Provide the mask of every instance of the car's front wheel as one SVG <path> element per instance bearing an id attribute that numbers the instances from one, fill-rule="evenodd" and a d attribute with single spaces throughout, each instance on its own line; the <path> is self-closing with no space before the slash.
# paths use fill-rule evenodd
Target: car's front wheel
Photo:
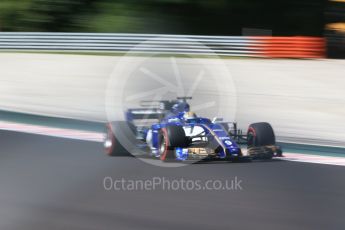
<path id="1" fill-rule="evenodd" d="M 177 147 L 185 147 L 188 145 L 186 136 L 182 126 L 168 126 L 161 129 L 159 135 L 159 151 L 160 159 L 165 162 L 167 161 L 171 161 L 176 160 L 175 149 Z"/>
<path id="2" fill-rule="evenodd" d="M 272 127 L 269 123 L 263 122 L 258 122 L 260 123 L 255 123 L 250 125 L 248 129 L 247 135 L 248 141 L 248 147 L 257 147 L 262 146 L 275 145 L 275 135 Z"/>
<path id="3" fill-rule="evenodd" d="M 276 143 L 275 136 L 272 126 L 268 123 L 264 122 L 258 122 L 260 123 L 255 123 L 250 125 L 248 129 L 247 135 L 247 139 L 248 151 L 253 158 L 267 159 L 271 159 L 273 156 Z"/>

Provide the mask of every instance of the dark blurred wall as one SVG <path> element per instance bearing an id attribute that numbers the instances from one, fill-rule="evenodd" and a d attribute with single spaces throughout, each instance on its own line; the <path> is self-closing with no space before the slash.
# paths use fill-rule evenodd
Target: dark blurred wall
<path id="1" fill-rule="evenodd" d="M 126 32 L 149 33 L 229 35 L 241 35 L 242 28 L 251 28 L 271 30 L 273 35 L 322 35 L 324 26 L 324 16 L 325 0 L 217 0 L 94 0 L 0 0 L 0 30 L 5 31 L 49 31 L 86 32 Z"/>
<path id="2" fill-rule="evenodd" d="M 331 58 L 345 58 L 345 0 L 334 0 L 328 2 L 326 10 L 326 19 L 325 36 L 327 39 L 327 56 Z"/>

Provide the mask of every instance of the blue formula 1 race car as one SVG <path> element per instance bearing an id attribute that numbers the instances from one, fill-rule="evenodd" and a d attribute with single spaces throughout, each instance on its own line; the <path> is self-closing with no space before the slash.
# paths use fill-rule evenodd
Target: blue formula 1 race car
<path id="1" fill-rule="evenodd" d="M 111 156 L 118 156 L 126 154 L 150 156 L 164 161 L 209 160 L 221 160 L 256 159 L 270 159 L 274 157 L 282 156 L 282 151 L 280 147 L 276 145 L 274 132 L 270 124 L 264 122 L 251 124 L 246 134 L 239 130 L 235 122 L 225 122 L 218 118 L 211 120 L 207 118 L 199 117 L 194 113 L 190 111 L 190 106 L 187 102 L 191 97 L 179 97 L 177 100 L 157 102 L 157 106 L 152 106 L 152 102 L 146 101 L 142 102 L 142 108 L 130 109 L 126 112 L 126 121 L 114 121 L 107 124 L 104 145 L 107 154 Z M 144 105 L 149 102 L 149 107 Z"/>

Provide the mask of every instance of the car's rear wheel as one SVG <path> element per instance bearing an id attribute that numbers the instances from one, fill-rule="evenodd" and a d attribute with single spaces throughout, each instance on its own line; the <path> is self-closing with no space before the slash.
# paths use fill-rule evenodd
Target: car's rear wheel
<path id="1" fill-rule="evenodd" d="M 110 156 L 126 156 L 130 155 L 127 150 L 123 146 L 115 135 L 115 129 L 119 128 L 125 125 L 127 125 L 123 122 L 112 122 L 107 124 L 106 125 L 106 134 L 104 140 L 104 146 L 106 154 Z"/>

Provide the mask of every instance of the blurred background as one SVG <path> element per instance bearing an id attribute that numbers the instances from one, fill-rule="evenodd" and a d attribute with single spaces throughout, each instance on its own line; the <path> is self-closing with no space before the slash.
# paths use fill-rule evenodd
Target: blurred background
<path id="1" fill-rule="evenodd" d="M 258 91 L 257 86 L 265 81 L 263 95 L 271 95 L 264 98 L 254 97 L 257 102 L 250 106 L 251 97 L 239 102 L 243 108 L 238 110 L 253 118 L 249 108 L 255 108 L 256 117 L 261 110 L 262 120 L 288 119 L 286 114 L 293 113 L 297 118 L 290 123 L 299 123 L 300 137 L 304 136 L 307 129 L 305 119 L 306 114 L 316 117 L 314 108 L 324 108 L 326 112 L 318 113 L 318 122 L 324 124 L 324 128 L 309 121 L 311 126 L 320 129 L 313 133 L 318 138 L 341 142 L 343 138 L 341 129 L 337 134 L 326 134 L 330 126 L 330 121 L 342 123 L 343 111 L 339 109 L 343 96 L 342 84 L 344 68 L 342 62 L 329 62 L 328 58 L 345 58 L 345 0 L 198 0 L 17 0 L 1 0 L 0 8 L 0 60 L 3 60 L 0 74 L 2 81 L 8 83 L 1 86 L 0 107 L 5 110 L 89 120 L 105 121 L 104 89 L 114 63 L 118 62 L 117 58 L 105 57 L 110 55 L 121 56 L 129 51 L 136 54 L 148 53 L 207 56 L 212 53 L 229 59 L 224 61 L 234 76 L 242 100 L 251 93 L 246 91 L 251 85 L 254 93 Z M 275 121 L 280 136 L 298 137 L 296 128 L 291 132 L 286 125 L 286 120 Z M 65 55 L 51 55 L 56 52 L 79 54 L 97 54 L 92 57 Z M 255 107 L 267 99 L 271 112 Z M 325 92 L 325 84 L 333 84 L 326 88 L 330 91 L 319 98 L 320 89 Z M 277 109 L 273 104 L 281 104 L 282 100 L 286 101 L 284 108 Z M 70 96 L 66 101 L 66 85 L 70 85 Z M 275 102 L 272 96 L 281 95 L 281 99 Z M 333 77 L 325 80 L 324 76 Z M 250 123 L 246 119 L 243 124 Z M 86 81 L 86 75 L 91 77 Z M 71 87 L 73 81 L 76 87 Z M 292 82 L 292 87 L 286 87 Z M 25 56 L 23 52 L 30 52 Z M 87 92 L 86 88 L 93 88 Z M 280 111 L 279 116 L 274 113 Z M 269 60 L 276 58 L 281 60 Z"/>
<path id="2" fill-rule="evenodd" d="M 201 0 L 197 1 L 191 0 L 65 0 L 2 0 L 0 4 L 0 31 L 71 32 L 103 32 L 126 33 L 151 33 L 174 34 L 219 35 L 258 35 L 291 36 L 301 35 L 306 36 L 328 36 L 328 56 L 333 57 L 344 57 L 345 9 L 345 0 L 339 0 L 248 0 Z"/>
<path id="3" fill-rule="evenodd" d="M 324 0 L 258 0 L 201 0 L 197 1 L 191 0 L 70 0 L 2 0 L 0 6 L 0 25 L 2 31 L 40 31 L 69 32 L 101 32 L 142 33 L 188 34 L 219 35 L 241 35 L 243 28 L 257 28 L 271 30 L 274 35 L 304 35 L 321 36 L 325 27 L 325 8 L 334 8 L 335 4 Z"/>

